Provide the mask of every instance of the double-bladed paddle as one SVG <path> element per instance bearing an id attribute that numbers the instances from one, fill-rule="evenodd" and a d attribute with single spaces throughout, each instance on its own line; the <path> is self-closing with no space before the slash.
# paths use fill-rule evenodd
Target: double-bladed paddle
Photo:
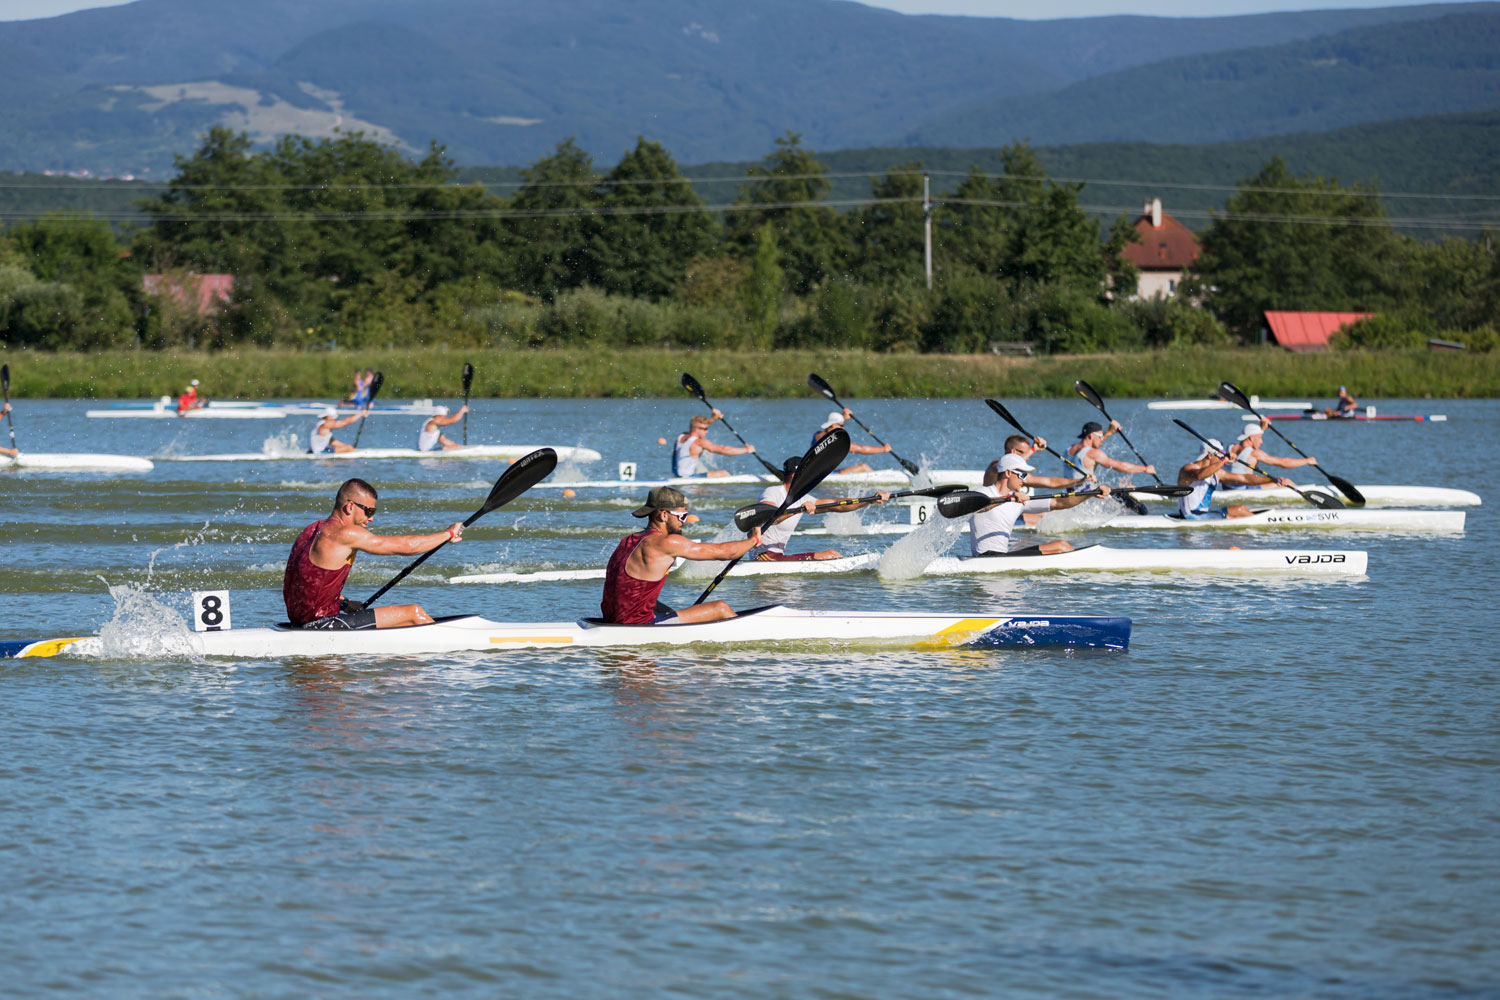
<path id="1" fill-rule="evenodd" d="M 1074 383 L 1075 390 L 1103 414 L 1109 423 L 1116 423 L 1106 409 L 1100 396 L 1086 381 L 1078 380 Z M 1117 431 L 1121 437 L 1134 453 L 1142 465 L 1151 467 L 1152 463 L 1148 462 L 1135 447 L 1121 427 Z M 1153 471 L 1150 473 L 1158 484 L 1162 484 L 1162 479 Z"/>
<path id="2" fill-rule="evenodd" d="M 552 472 L 559 461 L 553 448 L 541 448 L 516 461 L 496 481 L 483 505 L 462 523 L 466 528 L 488 513 L 514 500 Z M 449 542 L 445 541 L 419 557 L 365 601 L 363 607 L 368 607 Z"/>
<path id="3" fill-rule="evenodd" d="M 687 373 L 683 373 L 681 377 L 681 384 L 684 389 L 702 402 L 712 413 L 715 408 L 707 399 L 704 391 L 701 385 L 694 377 Z M 756 451 L 750 453 L 774 476 L 779 480 L 782 476 L 781 470 L 769 462 Z M 741 437 L 721 414 L 720 421 L 728 431 L 741 441 L 742 445 L 749 448 L 750 444 Z"/>
<path id="4" fill-rule="evenodd" d="M 376 397 L 382 387 L 384 378 L 382 372 L 377 371 L 374 375 L 371 383 L 369 393 L 365 407 L 365 419 L 360 421 L 352 447 L 357 448 L 364 424 L 367 420 Z"/>
<path id="5" fill-rule="evenodd" d="M 1004 500 L 979 491 L 968 490 L 939 497 L 937 507 L 943 517 L 954 518 L 967 516 Z M 1135 492 L 1144 492 L 1166 497 L 1187 496 L 1192 490 L 1187 486 L 1163 486 L 1138 488 Z M 1084 490 L 1073 490 L 1051 494 L 1034 494 L 1029 499 L 1048 499 L 1078 497 L 1091 497 L 1103 495 L 1099 488 Z M 1119 495 L 1120 491 L 1112 488 L 1112 495 Z"/>
<path id="6" fill-rule="evenodd" d="M 841 428 L 835 428 L 812 445 L 803 457 L 787 488 L 787 494 L 779 507 L 771 508 L 757 517 L 745 530 L 768 527 L 791 506 L 813 489 L 847 457 L 849 449 L 849 435 Z M 724 567 L 697 599 L 694 603 L 700 605 L 743 557 L 743 553 Z"/>
<path id="7" fill-rule="evenodd" d="M 1304 491 L 1294 486 L 1288 486 L 1296 493 L 1315 506 L 1322 509 L 1343 509 L 1345 505 L 1335 498 L 1323 492 L 1314 490 Z M 1216 448 L 1210 440 L 1196 431 L 1179 418 L 1174 418 L 1174 422 L 1218 454 L 1228 460 L 1229 456 L 1227 451 L 1221 447 Z"/>
<path id="8" fill-rule="evenodd" d="M 741 531 L 748 532 L 756 525 L 767 526 L 761 519 L 765 514 L 777 511 L 776 506 L 766 503 L 756 503 L 738 509 L 733 516 L 736 527 Z M 888 494 L 889 499 L 911 496 L 940 497 L 966 490 L 964 485 L 944 485 L 896 492 Z M 833 507 L 848 503 L 872 503 L 879 500 L 879 494 L 840 500 L 821 501 L 819 505 Z"/>
<path id="9" fill-rule="evenodd" d="M 0 365 L 0 386 L 3 390 L 4 403 L 9 404 L 9 386 L 10 380 L 8 364 Z M 12 414 L 7 410 L 6 416 L 9 431 L 11 448 L 16 449 L 16 441 L 13 426 Z"/>
<path id="10" fill-rule="evenodd" d="M 461 378 L 462 384 L 463 405 L 465 409 L 462 427 L 462 443 L 467 446 L 467 425 L 468 413 L 467 409 L 474 372 L 471 364 L 466 362 L 463 366 Z"/>
<path id="11" fill-rule="evenodd" d="M 1315 468 L 1354 505 L 1362 507 L 1367 503 L 1364 496 L 1347 480 L 1329 473 L 1319 464 L 1314 464 Z M 1218 388 L 1218 393 L 1221 398 L 1248 411 L 1260 419 L 1261 414 L 1252 406 L 1249 399 L 1240 389 L 1228 382 L 1221 382 Z M 1309 457 L 1303 452 L 1271 423 L 1270 429 L 1298 454 L 1305 458 Z"/>
<path id="12" fill-rule="evenodd" d="M 811 387 L 843 409 L 848 409 L 838 398 L 829 384 L 815 373 L 808 376 L 808 382 Z M 919 474 L 920 470 L 918 465 L 898 455 L 893 450 L 889 453 L 908 473 L 914 476 Z M 850 411 L 852 419 L 876 441 L 884 447 L 890 447 L 884 441 L 877 436 L 856 416 Z"/>

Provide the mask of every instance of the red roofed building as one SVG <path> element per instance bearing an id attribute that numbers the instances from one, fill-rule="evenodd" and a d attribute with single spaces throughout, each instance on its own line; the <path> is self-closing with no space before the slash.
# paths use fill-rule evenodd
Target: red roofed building
<path id="1" fill-rule="evenodd" d="M 146 293 L 169 297 L 180 307 L 190 310 L 198 315 L 207 315 L 218 311 L 220 307 L 231 300 L 234 286 L 234 276 L 229 274 L 189 274 L 147 274 L 143 276 L 143 289 Z"/>
<path id="2" fill-rule="evenodd" d="M 1122 255 L 1140 271 L 1136 293 L 1136 298 L 1170 297 L 1176 294 L 1184 272 L 1199 257 L 1200 245 L 1193 233 L 1182 224 L 1163 212 L 1160 198 L 1154 198 L 1146 204 L 1142 216 L 1134 222 L 1134 228 L 1141 242 L 1128 244 Z"/>
<path id="3" fill-rule="evenodd" d="M 1303 353 L 1327 350 L 1329 336 L 1342 327 L 1372 317 L 1374 313 L 1332 312 L 1265 311 L 1265 315 L 1272 339 L 1276 344 L 1294 352 Z"/>

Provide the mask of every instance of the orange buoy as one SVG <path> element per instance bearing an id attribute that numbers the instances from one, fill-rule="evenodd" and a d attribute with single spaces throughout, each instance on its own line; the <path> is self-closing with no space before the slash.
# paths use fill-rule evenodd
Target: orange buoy
<path id="1" fill-rule="evenodd" d="M 667 442 L 663 436 L 658 439 L 658 445 L 665 445 Z"/>
<path id="2" fill-rule="evenodd" d="M 700 519 L 697 515 L 693 514 L 688 514 L 685 519 L 684 523 L 697 523 Z"/>
<path id="3" fill-rule="evenodd" d="M 569 497 L 573 497 L 576 495 L 573 489 L 570 488 L 563 491 L 562 496 L 566 498 Z"/>

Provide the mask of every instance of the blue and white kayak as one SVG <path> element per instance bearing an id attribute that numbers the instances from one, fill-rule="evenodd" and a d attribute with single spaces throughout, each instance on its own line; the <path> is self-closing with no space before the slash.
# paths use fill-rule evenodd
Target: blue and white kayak
<path id="1" fill-rule="evenodd" d="M 360 409 L 346 404 L 310 401 L 227 401 L 209 400 L 205 405 L 179 413 L 174 399 L 165 396 L 151 403 L 115 403 L 106 408 L 86 410 L 86 417 L 117 419 L 284 419 L 292 416 L 319 415 L 328 408 L 338 409 L 341 415 L 351 414 Z M 371 415 L 410 415 L 421 416 L 444 415 L 450 411 L 447 406 L 435 404 L 430 398 L 403 402 L 379 402 L 369 408 Z"/>
<path id="2" fill-rule="evenodd" d="M 1038 614 L 1015 615 L 805 610 L 775 605 L 747 610 L 729 620 L 692 624 L 613 625 L 586 618 L 571 622 L 502 623 L 475 616 L 445 618 L 428 625 L 365 631 L 308 631 L 282 626 L 185 633 L 153 655 L 136 651 L 134 655 L 224 657 L 250 659 L 340 655 L 372 657 L 423 655 L 465 651 L 489 651 L 592 647 L 800 644 L 833 647 L 872 645 L 938 649 L 957 647 L 1002 648 L 1078 647 L 1120 650 L 1128 648 L 1131 626 L 1129 618 Z M 0 657 L 96 656 L 106 653 L 98 636 L 21 642 L 0 642 Z"/>

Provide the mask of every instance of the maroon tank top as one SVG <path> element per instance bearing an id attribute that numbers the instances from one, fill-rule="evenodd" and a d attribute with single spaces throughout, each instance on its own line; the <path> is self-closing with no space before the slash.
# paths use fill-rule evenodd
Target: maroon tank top
<path id="1" fill-rule="evenodd" d="M 643 531 L 623 537 L 608 562 L 601 604 L 601 616 L 605 621 L 616 624 L 642 624 L 654 621 L 654 609 L 665 582 L 665 577 L 655 581 L 640 580 L 628 574 L 625 567 L 630 556 L 648 533 Z"/>
<path id="2" fill-rule="evenodd" d="M 342 588 L 352 568 L 352 559 L 337 570 L 328 570 L 315 565 L 310 559 L 310 551 L 319 529 L 332 521 L 320 521 L 309 525 L 303 529 L 294 543 L 286 565 L 283 584 L 284 603 L 291 623 L 301 625 L 313 620 L 338 614 Z"/>

